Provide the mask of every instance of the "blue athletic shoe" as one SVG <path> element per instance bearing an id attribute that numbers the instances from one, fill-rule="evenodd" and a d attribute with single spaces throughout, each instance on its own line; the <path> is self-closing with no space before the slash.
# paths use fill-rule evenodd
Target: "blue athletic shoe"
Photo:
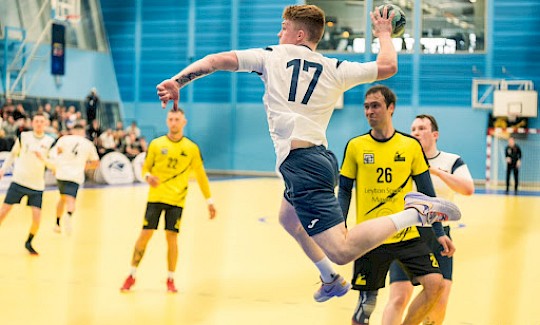
<path id="1" fill-rule="evenodd" d="M 324 302 L 334 297 L 340 297 L 346 294 L 351 288 L 351 284 L 346 281 L 342 276 L 338 274 L 335 277 L 333 281 L 329 283 L 325 283 L 321 278 L 322 286 L 314 293 L 314 297 L 315 301 L 320 302 Z"/>
<path id="2" fill-rule="evenodd" d="M 419 192 L 411 192 L 405 195 L 405 209 L 412 208 L 417 209 L 422 225 L 431 224 L 435 222 L 448 221 L 456 221 L 461 219 L 461 213 L 456 204 L 444 199 L 435 197 L 431 197 Z"/>

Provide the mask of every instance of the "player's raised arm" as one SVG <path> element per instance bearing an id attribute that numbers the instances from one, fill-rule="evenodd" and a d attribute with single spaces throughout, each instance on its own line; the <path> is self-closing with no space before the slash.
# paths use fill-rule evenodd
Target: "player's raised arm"
<path id="1" fill-rule="evenodd" d="M 238 60 L 234 52 L 221 52 L 223 53 L 212 54 L 194 62 L 170 79 L 165 80 L 158 85 L 157 86 L 157 93 L 162 104 L 162 107 L 165 108 L 169 100 L 173 100 L 173 109 L 177 110 L 179 99 L 179 91 L 180 89 L 194 80 L 208 75 L 218 71 L 236 71 L 238 68 Z"/>
<path id="2" fill-rule="evenodd" d="M 469 196 L 474 194 L 474 182 L 468 170 L 468 169 L 460 173 L 451 173 L 440 169 L 436 167 L 430 167 L 430 173 L 431 173 L 439 177 L 448 187 L 459 194 Z M 461 168 L 467 168 L 466 167 Z"/>
<path id="3" fill-rule="evenodd" d="M 393 11 L 388 18 L 388 6 L 385 6 L 381 13 L 377 8 L 372 12 L 370 13 L 373 29 L 373 35 L 379 38 L 380 50 L 377 56 L 378 75 L 376 80 L 381 80 L 389 78 L 396 74 L 398 69 L 397 62 L 397 53 L 393 44 L 391 36 L 392 32 L 392 20 L 395 15 Z"/>

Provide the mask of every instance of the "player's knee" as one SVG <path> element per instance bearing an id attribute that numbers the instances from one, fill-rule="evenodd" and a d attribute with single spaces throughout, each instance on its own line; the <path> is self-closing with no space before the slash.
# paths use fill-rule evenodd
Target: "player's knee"
<path id="1" fill-rule="evenodd" d="M 439 274 L 430 274 L 424 277 L 424 279 L 423 284 L 424 290 L 428 296 L 432 299 L 438 299 L 442 294 L 444 290 L 444 285 L 442 276 Z"/>
<path id="2" fill-rule="evenodd" d="M 358 303 L 353 314 L 352 323 L 355 324 L 368 324 L 370 317 L 373 312 L 375 308 L 377 299 L 378 291 L 374 290 L 375 291 L 361 291 L 359 294 L 359 298 Z"/>
<path id="3" fill-rule="evenodd" d="M 151 238 L 153 234 L 153 232 L 154 231 L 145 229 L 145 230 L 142 231 L 137 241 L 137 245 L 140 246 L 146 246 L 148 242 Z"/>
<path id="4" fill-rule="evenodd" d="M 340 247 L 338 247 L 331 251 L 327 252 L 326 253 L 327 257 L 334 263 L 338 265 L 345 265 L 349 263 L 354 260 L 355 257 L 350 254 L 350 252 L 349 252 L 344 249 Z"/>
<path id="5" fill-rule="evenodd" d="M 443 289 L 441 295 L 440 295 L 436 305 L 435 308 L 437 310 L 437 314 L 441 314 L 443 318 L 445 313 L 447 304 L 448 304 L 449 300 L 450 291 L 452 282 L 448 280 L 444 280 L 442 281 L 443 285 Z"/>
<path id="6" fill-rule="evenodd" d="M 168 230 L 168 231 L 164 232 L 166 233 L 166 239 L 168 243 L 176 245 L 177 244 L 178 232 Z"/>
<path id="7" fill-rule="evenodd" d="M 400 292 L 396 293 L 392 293 L 392 295 L 390 298 L 388 303 L 393 306 L 394 309 L 405 310 L 406 307 L 409 300 L 408 294 L 404 292 Z"/>

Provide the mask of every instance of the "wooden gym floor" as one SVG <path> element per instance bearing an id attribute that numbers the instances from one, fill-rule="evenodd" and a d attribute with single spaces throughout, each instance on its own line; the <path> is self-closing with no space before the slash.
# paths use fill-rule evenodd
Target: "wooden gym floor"
<path id="1" fill-rule="evenodd" d="M 0 324 L 83 324 L 195 324 L 322 325 L 349 324 L 357 294 L 353 291 L 344 297 L 319 304 L 313 301 L 312 294 L 317 288 L 318 274 L 297 245 L 279 226 L 277 215 L 283 189 L 280 180 L 272 178 L 250 179 L 212 181 L 211 185 L 218 212 L 217 220 L 209 221 L 204 201 L 195 182 L 191 184 L 179 239 L 180 253 L 176 277 L 179 294 L 167 294 L 165 289 L 166 267 L 166 245 L 161 225 L 151 241 L 138 271 L 137 282 L 130 293 L 120 293 L 119 289 L 129 271 L 133 245 L 139 233 L 146 202 L 147 187 L 143 185 L 81 190 L 78 200 L 73 235 L 69 236 L 52 232 L 58 191 L 52 190 L 45 193 L 41 228 L 33 244 L 40 253 L 38 257 L 29 256 L 23 246 L 30 222 L 30 208 L 17 205 L 0 227 Z M 540 197 L 478 194 L 471 197 L 459 197 L 458 202 L 464 214 L 463 222 L 453 229 L 453 236 L 457 246 L 454 287 L 451 296 L 446 324 L 487 325 L 540 324 L 540 309 L 534 297 L 540 290 L 540 264 L 538 250 L 540 243 Z M 386 288 L 379 295 L 378 306 L 372 319 L 372 324 L 379 324 L 388 295 Z M 351 273 L 349 265 L 336 268 L 349 279 Z"/>

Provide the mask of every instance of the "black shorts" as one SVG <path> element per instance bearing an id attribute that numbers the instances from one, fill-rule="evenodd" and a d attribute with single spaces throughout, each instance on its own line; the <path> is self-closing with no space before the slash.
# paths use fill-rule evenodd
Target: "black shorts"
<path id="1" fill-rule="evenodd" d="M 434 273 L 442 273 L 439 269 L 437 261 L 424 241 L 420 238 L 416 238 L 406 241 L 389 244 L 384 244 L 374 249 L 355 261 L 354 266 L 354 272 L 352 281 L 353 289 L 357 290 L 366 291 L 376 290 L 385 287 L 386 275 L 392 262 L 396 260 L 406 267 L 407 271 L 413 276 L 416 277 Z"/>
<path id="2" fill-rule="evenodd" d="M 78 191 L 79 187 L 79 184 L 69 181 L 65 181 L 57 179 L 57 183 L 60 194 L 64 195 L 68 195 L 73 197 L 76 198 L 77 196 Z"/>
<path id="3" fill-rule="evenodd" d="M 441 253 L 443 249 L 442 245 L 438 241 L 431 227 L 417 227 L 422 238 L 434 254 L 437 260 L 444 279 L 452 281 L 453 267 L 453 257 L 442 256 Z M 408 274 L 404 271 L 398 263 L 393 262 L 390 268 L 390 283 L 402 281 L 411 281 L 411 279 Z M 450 226 L 444 226 L 444 230 L 447 236 L 450 237 Z M 417 281 L 412 281 L 415 286 L 419 284 Z"/>
<path id="4" fill-rule="evenodd" d="M 16 183 L 12 182 L 9 187 L 4 201 L 5 204 L 9 204 L 11 205 L 20 203 L 24 196 L 28 196 L 27 206 L 30 206 L 40 208 L 42 207 L 42 203 L 43 191 L 35 190 L 25 187 Z"/>
<path id="5" fill-rule="evenodd" d="M 300 221 L 308 235 L 312 236 L 322 232 L 344 221 L 343 213 L 335 194 L 335 188 L 338 183 L 339 172 L 337 160 L 334 154 L 323 146 L 318 146 L 309 148 L 292 150 L 279 168 L 280 172 L 283 176 L 285 183 L 285 190 L 284 197 L 294 208 Z"/>
<path id="6" fill-rule="evenodd" d="M 173 231 L 179 233 L 180 222 L 182 214 L 183 208 L 181 207 L 169 205 L 170 204 L 160 203 L 148 202 L 144 220 L 143 229 L 148 229 L 157 230 L 160 218 L 163 211 L 165 211 L 165 230 Z"/>

